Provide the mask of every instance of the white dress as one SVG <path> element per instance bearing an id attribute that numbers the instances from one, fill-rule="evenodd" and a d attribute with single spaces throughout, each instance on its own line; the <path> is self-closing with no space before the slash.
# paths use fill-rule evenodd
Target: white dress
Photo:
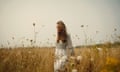
<path id="1" fill-rule="evenodd" d="M 71 39 L 69 33 L 67 37 L 67 41 L 68 42 L 64 43 L 61 41 L 58 43 L 56 43 L 55 55 L 54 68 L 54 72 L 59 72 L 57 71 L 63 69 L 67 61 L 68 57 L 67 52 L 67 48 L 71 49 L 69 50 L 72 55 L 73 51 L 73 48 Z"/>

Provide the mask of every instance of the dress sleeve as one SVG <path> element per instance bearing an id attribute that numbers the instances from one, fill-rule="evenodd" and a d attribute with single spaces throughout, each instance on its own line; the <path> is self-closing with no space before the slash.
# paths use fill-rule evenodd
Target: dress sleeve
<path id="1" fill-rule="evenodd" d="M 74 53 L 72 42 L 70 35 L 71 34 L 68 34 L 67 41 L 67 47 L 69 50 L 71 55 L 75 54 Z"/>

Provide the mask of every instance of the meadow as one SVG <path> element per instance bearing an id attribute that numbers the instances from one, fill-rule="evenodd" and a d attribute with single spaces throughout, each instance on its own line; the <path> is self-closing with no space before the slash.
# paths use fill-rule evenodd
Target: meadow
<path id="1" fill-rule="evenodd" d="M 43 48 L 37 47 L 28 47 L 26 48 L 0 48 L 0 72 L 54 72 L 53 66 L 54 60 L 54 52 L 55 48 L 53 47 L 47 48 L 41 47 Z M 65 66 L 66 70 L 65 72 L 120 72 L 120 45 L 114 46 L 100 46 L 94 45 L 96 46 L 92 46 L 80 47 L 74 48 L 75 52 L 75 56 L 70 56 L 68 61 Z"/>

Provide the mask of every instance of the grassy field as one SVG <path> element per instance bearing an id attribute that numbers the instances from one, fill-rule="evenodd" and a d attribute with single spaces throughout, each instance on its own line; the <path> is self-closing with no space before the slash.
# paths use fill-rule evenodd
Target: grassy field
<path id="1" fill-rule="evenodd" d="M 54 54 L 54 49 L 56 48 L 0 48 L 0 72 L 53 72 Z M 76 69 L 77 71 L 78 72 L 120 72 L 120 46 L 116 46 L 118 47 L 106 48 L 108 47 L 97 48 L 99 47 L 82 48 L 75 48 L 75 55 L 74 57 L 70 57 L 67 64 L 66 65 L 67 72 L 75 72 Z M 80 57 L 80 59 L 77 59 L 77 57 Z"/>

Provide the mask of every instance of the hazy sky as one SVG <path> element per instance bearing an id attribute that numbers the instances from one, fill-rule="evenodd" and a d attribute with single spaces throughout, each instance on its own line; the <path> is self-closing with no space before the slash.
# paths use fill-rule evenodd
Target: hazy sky
<path id="1" fill-rule="evenodd" d="M 112 34 L 115 34 L 120 35 L 120 0 L 0 0 L 0 44 L 7 45 L 8 40 L 10 43 L 10 45 L 16 44 L 17 45 L 21 45 L 22 42 L 26 44 L 26 46 L 30 44 L 31 43 L 25 40 L 28 39 L 33 39 L 34 36 L 33 25 L 31 24 L 36 23 L 35 30 L 36 28 L 37 35 L 36 39 L 37 41 L 37 45 L 42 46 L 47 45 L 47 41 L 48 41 L 54 45 L 55 41 L 55 36 L 54 38 L 53 34 L 56 34 L 56 22 L 59 20 L 63 20 L 67 27 L 68 31 L 71 35 L 73 43 L 74 46 L 79 45 L 85 44 L 85 40 L 87 39 L 87 44 L 103 42 L 108 41 L 112 41 L 117 38 Z M 114 28 L 118 29 L 116 30 L 118 31 L 114 32 Z M 81 28 L 81 25 L 84 25 L 84 28 Z M 114 37 L 112 38 L 111 39 L 111 34 Z M 13 37 L 16 39 L 12 40 L 12 38 Z M 78 37 L 75 36 L 78 35 Z M 96 33 L 97 30 L 97 35 Z M 79 36 L 79 40 L 78 38 Z"/>

